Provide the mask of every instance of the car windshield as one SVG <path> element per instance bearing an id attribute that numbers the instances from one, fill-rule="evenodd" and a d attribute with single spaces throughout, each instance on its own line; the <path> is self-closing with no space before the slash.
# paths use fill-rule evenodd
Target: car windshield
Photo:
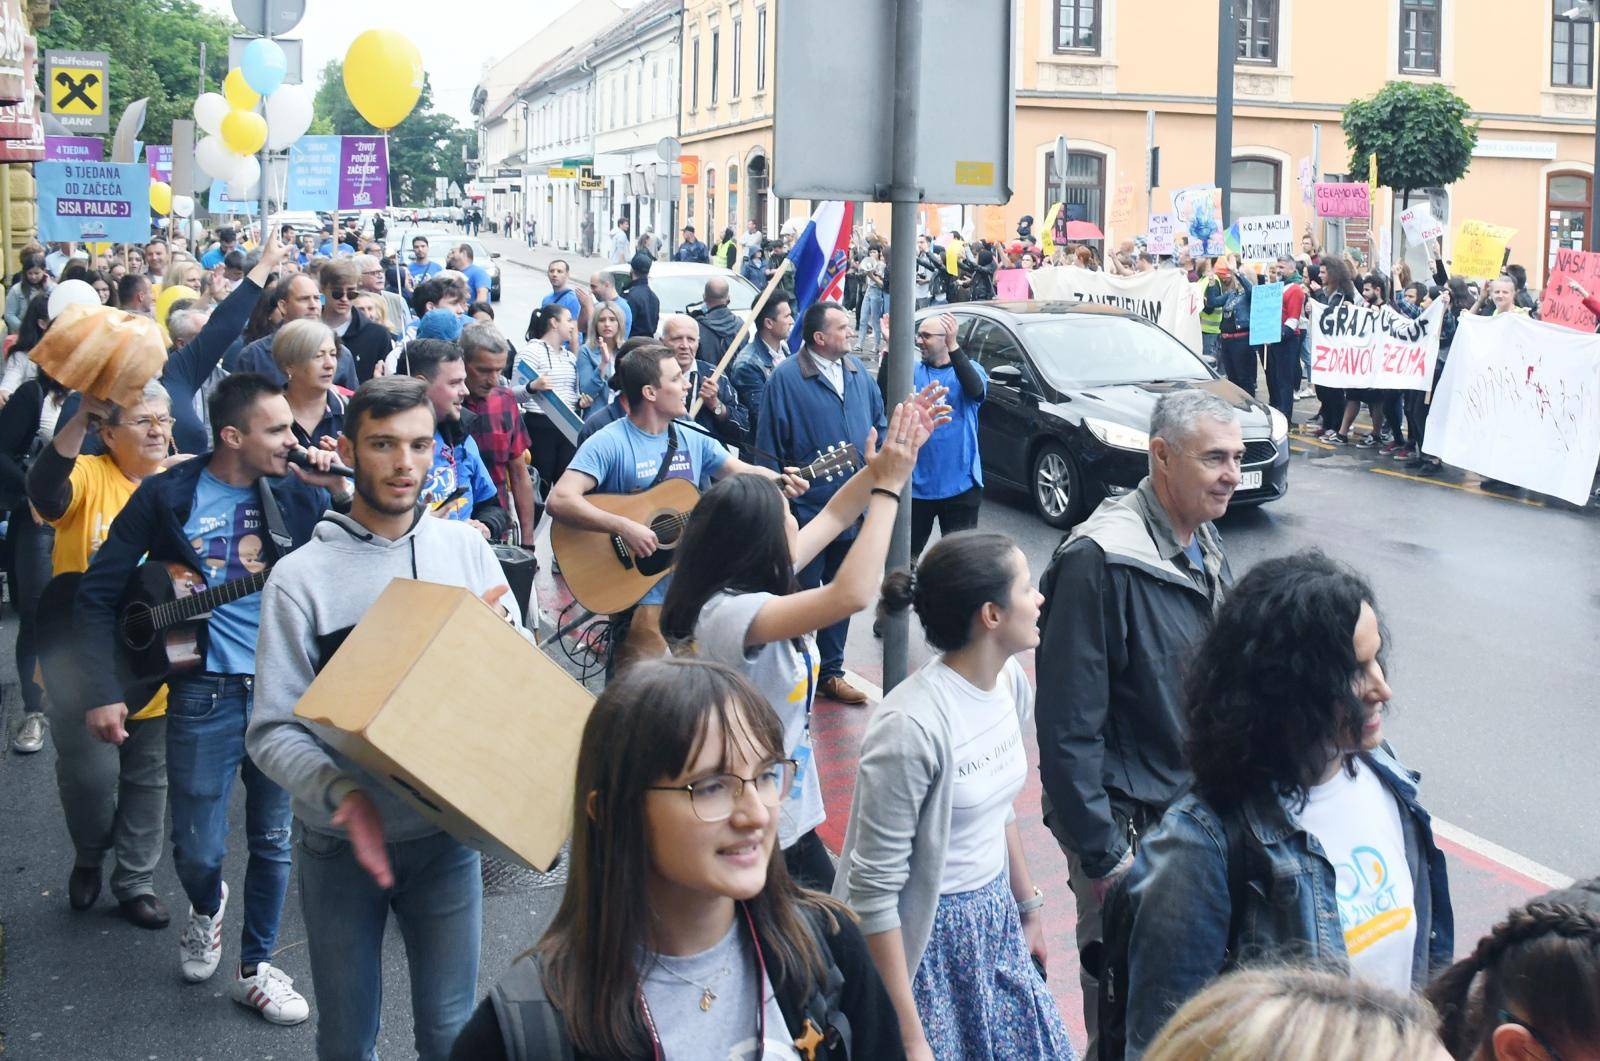
<path id="1" fill-rule="evenodd" d="M 1162 380 L 1205 380 L 1213 378 L 1201 360 L 1177 340 L 1158 327 L 1120 317 L 1078 313 L 1030 322 L 1024 325 L 1028 349 L 1041 372 L 1052 385 L 1060 389 Z"/>
<path id="2" fill-rule="evenodd" d="M 448 256 L 449 250 L 463 242 L 471 242 L 459 239 L 448 233 L 431 231 L 426 232 L 417 231 L 401 233 L 395 243 L 401 250 L 406 261 L 412 260 L 412 241 L 418 235 L 428 240 L 429 259 L 438 262 L 442 265 Z M 479 248 L 474 247 L 475 258 L 479 252 Z"/>
<path id="3" fill-rule="evenodd" d="M 663 306 L 678 309 L 701 303 L 704 297 L 705 275 L 690 275 L 666 276 L 652 274 L 648 283 Z M 749 282 L 735 275 L 726 276 L 730 291 L 730 309 L 737 313 L 750 310 L 759 293 Z"/>

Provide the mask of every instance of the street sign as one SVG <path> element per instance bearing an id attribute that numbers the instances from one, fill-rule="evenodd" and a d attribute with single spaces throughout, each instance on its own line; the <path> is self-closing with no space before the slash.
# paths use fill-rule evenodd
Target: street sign
<path id="1" fill-rule="evenodd" d="M 1065 183 L 1068 173 L 1068 166 L 1070 154 L 1066 135 L 1057 135 L 1054 157 L 1055 180 L 1059 183 Z"/>
<path id="2" fill-rule="evenodd" d="M 107 85 L 109 58 L 108 53 L 58 50 L 53 49 L 46 52 L 46 73 L 45 86 L 47 109 L 70 132 L 108 132 L 110 127 L 108 113 L 109 94 Z"/>
<path id="3" fill-rule="evenodd" d="M 893 118 L 897 93 L 895 53 L 897 0 L 809 0 L 777 6 L 775 78 L 785 87 L 775 100 L 774 191 L 783 198 L 889 200 L 896 135 Z M 918 187 L 904 192 L 929 203 L 1002 205 L 1010 201 L 1013 186 L 1015 14 L 1014 3 L 973 3 L 969 0 L 922 0 L 920 69 L 915 91 L 914 172 Z M 857 103 L 848 122 L 840 122 L 830 102 L 846 89 Z"/>
<path id="4" fill-rule="evenodd" d="M 592 166 L 584 166 L 579 168 L 578 182 L 580 190 L 589 191 L 598 191 L 604 189 L 604 181 L 595 175 Z"/>
<path id="5" fill-rule="evenodd" d="M 239 21 L 246 29 L 255 34 L 276 36 L 292 31 L 304 17 L 306 6 L 305 0 L 232 0 L 232 8 Z M 272 23 L 269 34 L 267 23 L 267 12 L 270 8 L 272 16 Z"/>
<path id="6" fill-rule="evenodd" d="M 681 182 L 686 185 L 698 185 L 700 180 L 700 157 L 696 155 L 681 155 L 678 160 L 681 165 Z"/>
<path id="7" fill-rule="evenodd" d="M 550 167 L 548 171 L 549 178 L 553 180 L 573 180 L 577 179 L 578 171 L 577 167 Z"/>
<path id="8" fill-rule="evenodd" d="M 682 149 L 681 144 L 676 138 L 669 136 L 662 138 L 657 145 L 658 156 L 663 162 L 675 162 L 681 154 Z"/>
<path id="9" fill-rule="evenodd" d="M 282 84 L 303 84 L 303 57 L 304 41 L 297 38 L 275 38 L 274 42 L 280 46 L 284 52 L 287 62 L 287 69 Z M 229 68 L 234 69 L 240 66 L 245 48 L 253 41 L 259 38 L 243 35 L 230 36 L 229 51 Z"/>

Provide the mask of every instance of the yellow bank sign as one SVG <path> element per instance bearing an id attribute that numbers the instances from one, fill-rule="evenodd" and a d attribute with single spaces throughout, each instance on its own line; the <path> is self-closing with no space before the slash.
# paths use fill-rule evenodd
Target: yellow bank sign
<path id="1" fill-rule="evenodd" d="M 109 132 L 108 101 L 109 56 L 105 53 L 61 50 L 47 50 L 45 88 L 48 112 L 70 131 Z"/>

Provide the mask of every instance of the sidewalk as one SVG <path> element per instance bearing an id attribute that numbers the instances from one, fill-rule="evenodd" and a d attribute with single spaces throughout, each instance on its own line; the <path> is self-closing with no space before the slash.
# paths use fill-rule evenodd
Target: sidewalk
<path id="1" fill-rule="evenodd" d="M 582 256 L 545 245 L 539 245 L 529 248 L 522 240 L 483 234 L 481 241 L 491 252 L 500 254 L 500 261 L 538 272 L 542 276 L 550 263 L 558 259 L 568 262 L 573 283 L 587 288 L 589 277 L 595 272 L 607 267 L 610 263 L 603 258 Z"/>

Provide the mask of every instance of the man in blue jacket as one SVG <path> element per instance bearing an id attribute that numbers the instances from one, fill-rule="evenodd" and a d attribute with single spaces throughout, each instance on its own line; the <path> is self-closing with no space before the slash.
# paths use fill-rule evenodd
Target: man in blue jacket
<path id="1" fill-rule="evenodd" d="M 198 632 L 203 668 L 170 678 L 168 685 L 167 763 L 175 868 L 192 907 L 178 946 L 182 975 L 191 984 L 208 980 L 219 965 L 228 890 L 222 874 L 231 786 L 237 773 L 245 784 L 248 847 L 239 965 L 229 985 L 232 998 L 277 1025 L 305 1021 L 310 1008 L 286 975 L 271 964 L 290 871 L 290 799 L 246 757 L 244 738 L 252 704 L 261 586 L 272 563 L 308 539 L 336 489 L 347 506 L 351 491 L 345 480 L 327 473 L 333 454 L 317 449 L 308 459 L 320 472 L 289 467 L 294 420 L 286 398 L 271 382 L 255 374 L 234 374 L 218 384 L 210 399 L 213 451 L 144 480 L 118 515 L 80 584 L 76 603 L 85 658 L 102 663 L 85 675 L 90 691 L 86 725 L 97 738 L 117 745 L 127 738 L 125 721 L 154 691 L 152 682 L 125 691 L 110 663 L 117 654 L 117 603 L 144 560 L 182 565 L 213 590 L 229 585 Z"/>
<path id="2" fill-rule="evenodd" d="M 781 466 L 805 467 L 830 446 L 852 444 L 864 453 L 869 430 L 887 430 L 883 398 L 877 383 L 850 351 L 855 335 L 848 312 L 836 302 L 817 302 L 807 309 L 801 321 L 805 344 L 797 354 L 776 367 L 767 382 L 757 423 L 757 447 L 776 458 Z M 865 704 L 866 696 L 843 679 L 843 658 L 849 619 L 817 632 L 820 662 L 818 694 L 846 704 Z M 797 576 L 801 586 L 812 589 L 833 578 L 856 535 L 853 528 L 834 541 Z M 791 503 L 801 526 L 813 519 L 844 481 L 816 483 Z"/>
<path id="3" fill-rule="evenodd" d="M 763 305 L 754 322 L 754 335 L 736 358 L 730 374 L 731 381 L 740 402 L 744 406 L 751 421 L 749 429 L 752 436 L 756 434 L 758 415 L 769 378 L 776 367 L 789 357 L 787 339 L 794 323 L 790 301 L 775 295 Z"/>

